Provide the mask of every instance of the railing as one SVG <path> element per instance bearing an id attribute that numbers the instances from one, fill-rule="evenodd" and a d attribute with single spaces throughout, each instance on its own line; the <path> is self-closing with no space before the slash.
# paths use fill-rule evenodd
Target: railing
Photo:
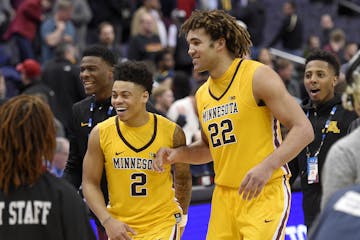
<path id="1" fill-rule="evenodd" d="M 305 58 L 294 55 L 287 52 L 283 51 L 273 48 L 269 48 L 269 50 L 270 54 L 274 55 L 274 56 L 283 58 L 296 63 L 303 65 L 305 64 Z"/>

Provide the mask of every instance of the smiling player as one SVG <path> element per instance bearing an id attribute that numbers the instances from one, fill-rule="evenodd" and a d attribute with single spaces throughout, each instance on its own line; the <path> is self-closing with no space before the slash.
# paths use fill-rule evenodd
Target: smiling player
<path id="1" fill-rule="evenodd" d="M 106 230 L 109 239 L 170 239 L 179 240 L 183 229 L 186 223 L 186 217 L 191 195 L 191 176 L 188 164 L 175 164 L 174 169 L 174 184 L 170 166 L 161 174 L 154 171 L 151 165 L 160 146 L 177 147 L 185 144 L 185 136 L 181 128 L 174 123 L 159 115 L 150 113 L 146 109 L 146 104 L 152 91 L 153 79 L 152 75 L 144 63 L 127 61 L 115 67 L 113 88 L 111 101 L 117 115 L 99 124 L 92 130 L 89 138 L 88 149 L 84 159 L 83 178 L 83 191 L 89 206 L 99 219 Z M 100 188 L 101 175 L 104 168 L 107 176 L 109 196 L 109 204 L 107 208 Z"/>

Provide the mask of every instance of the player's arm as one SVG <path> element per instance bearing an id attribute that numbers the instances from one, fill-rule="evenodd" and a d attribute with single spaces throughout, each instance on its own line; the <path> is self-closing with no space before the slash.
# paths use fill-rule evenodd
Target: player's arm
<path id="1" fill-rule="evenodd" d="M 100 146 L 100 140 L 99 129 L 96 125 L 91 132 L 89 138 L 87 151 L 84 158 L 83 165 L 83 181 L 82 183 L 84 196 L 89 207 L 95 214 L 105 228 L 109 239 L 117 239 L 121 237 L 120 239 L 131 239 L 127 232 L 135 233 L 129 226 L 124 223 L 112 218 L 110 214 L 107 210 L 105 202 L 102 191 L 101 192 L 100 184 L 104 166 L 104 161 L 105 159 L 102 150 Z"/>
<path id="2" fill-rule="evenodd" d="M 250 199 L 257 196 L 261 191 L 263 187 L 269 180 L 274 170 L 279 168 L 291 160 L 299 154 L 301 150 L 309 144 L 313 140 L 314 136 L 312 125 L 294 98 L 288 92 L 279 76 L 270 68 L 266 66 L 260 66 L 255 72 L 253 80 L 253 93 L 256 101 L 258 102 L 263 101 L 270 110 L 275 118 L 279 120 L 289 131 L 283 143 L 271 154 L 264 159 L 262 163 L 256 166 L 247 173 L 240 186 L 239 193 L 242 194 L 244 199 Z"/>
<path id="3" fill-rule="evenodd" d="M 183 210 L 183 214 L 187 215 L 190 202 L 191 198 L 192 184 L 192 178 L 189 164 L 183 163 L 175 163 L 174 166 L 174 179 L 175 195 L 179 202 L 181 207 Z M 185 135 L 182 129 L 177 125 L 174 132 L 173 141 L 173 146 L 175 147 L 186 146 L 186 140 Z M 186 223 L 182 222 L 184 226 L 180 226 L 185 228 Z"/>
<path id="4" fill-rule="evenodd" d="M 295 99 L 288 92 L 279 76 L 270 68 L 266 66 L 262 66 L 257 69 L 254 75 L 253 86 L 253 91 L 255 99 L 259 102 L 260 100 L 264 101 L 266 106 L 270 109 L 275 118 L 279 120 L 289 131 L 284 141 L 265 161 L 269 163 L 274 170 L 282 166 L 297 156 L 303 148 L 307 146 L 313 140 L 314 136 L 312 125 Z"/>
<path id="5" fill-rule="evenodd" d="M 208 144 L 205 141 L 203 136 L 202 138 L 191 144 L 191 145 L 174 148 L 170 148 L 164 147 L 160 148 L 156 154 L 156 158 L 153 163 L 153 167 L 155 171 L 163 171 L 163 165 L 166 164 L 180 163 L 180 162 L 184 163 L 193 164 L 204 164 L 212 161 L 212 160 Z"/>
<path id="6" fill-rule="evenodd" d="M 163 171 L 163 164 L 171 164 L 179 162 L 187 163 L 192 164 L 204 164 L 212 161 L 211 152 L 210 154 L 209 145 L 206 136 L 201 128 L 201 138 L 190 145 L 177 147 L 178 148 L 168 148 L 164 147 L 160 148 L 156 155 L 156 159 L 153 163 L 154 170 L 159 171 Z"/>

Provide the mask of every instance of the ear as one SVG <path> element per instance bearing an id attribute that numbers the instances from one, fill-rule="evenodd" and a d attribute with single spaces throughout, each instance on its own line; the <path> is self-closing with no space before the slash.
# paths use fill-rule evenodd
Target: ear
<path id="1" fill-rule="evenodd" d="M 108 78 L 111 80 L 115 80 L 113 79 L 114 73 L 112 68 L 109 72 L 108 70 Z"/>
<path id="2" fill-rule="evenodd" d="M 333 84 L 332 84 L 334 88 L 337 84 L 339 79 L 339 77 L 338 76 L 335 76 L 333 80 Z"/>
<path id="3" fill-rule="evenodd" d="M 143 103 L 145 103 L 146 104 L 149 99 L 149 92 L 148 91 L 144 91 L 142 95 L 142 99 Z"/>
<path id="4" fill-rule="evenodd" d="M 216 49 L 220 50 L 221 49 L 222 49 L 226 47 L 226 40 L 223 38 L 219 38 L 216 42 Z"/>

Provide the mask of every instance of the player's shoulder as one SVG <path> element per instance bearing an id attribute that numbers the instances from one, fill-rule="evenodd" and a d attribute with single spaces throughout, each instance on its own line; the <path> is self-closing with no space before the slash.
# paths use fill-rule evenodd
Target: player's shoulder
<path id="1" fill-rule="evenodd" d="M 158 126 L 165 126 L 174 125 L 175 123 L 171 120 L 159 114 L 157 114 L 153 113 L 153 114 L 156 119 Z"/>
<path id="2" fill-rule="evenodd" d="M 90 106 L 91 101 L 91 97 L 89 96 L 73 104 L 73 109 L 78 109 L 89 108 Z"/>
<path id="3" fill-rule="evenodd" d="M 99 128 L 105 129 L 113 126 L 116 125 L 116 120 L 117 116 L 115 115 L 116 116 L 112 116 L 97 124 Z"/>

